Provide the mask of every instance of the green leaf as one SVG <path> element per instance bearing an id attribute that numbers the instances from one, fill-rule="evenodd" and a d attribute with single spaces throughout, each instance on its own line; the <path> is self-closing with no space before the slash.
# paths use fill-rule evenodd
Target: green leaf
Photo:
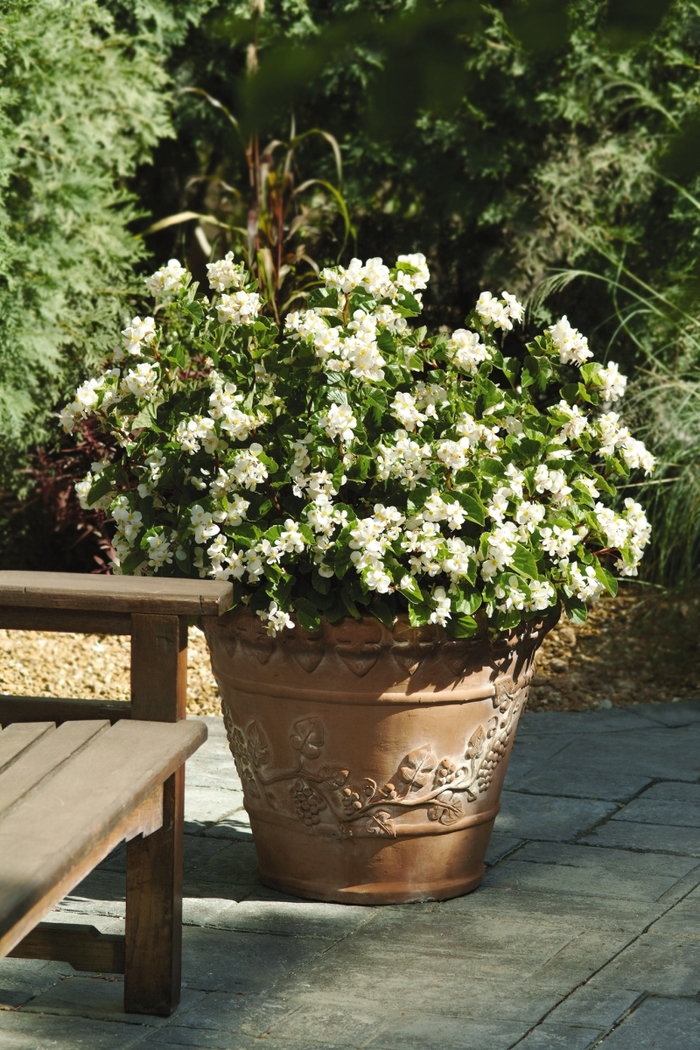
<path id="1" fill-rule="evenodd" d="M 523 544 L 516 544 L 515 551 L 511 560 L 512 567 L 521 575 L 531 579 L 538 579 L 538 574 L 537 563 L 532 553 Z"/>
<path id="2" fill-rule="evenodd" d="M 114 482 L 110 472 L 104 472 L 99 475 L 97 479 L 92 485 L 89 491 L 87 502 L 91 505 L 113 490 Z"/>
<path id="3" fill-rule="evenodd" d="M 512 609 L 507 611 L 497 610 L 495 616 L 496 626 L 498 630 L 503 631 L 510 630 L 519 624 L 521 619 L 521 614 L 518 610 Z"/>
<path id="4" fill-rule="evenodd" d="M 321 575 L 315 566 L 314 566 L 311 577 L 312 585 L 315 591 L 322 595 L 327 595 L 330 588 L 330 578 Z"/>
<path id="5" fill-rule="evenodd" d="M 466 517 L 477 524 L 483 526 L 485 522 L 486 511 L 480 499 L 476 496 L 469 493 L 456 490 L 452 490 L 448 495 L 458 501 L 465 512 Z"/>
<path id="6" fill-rule="evenodd" d="M 430 622 L 431 610 L 429 606 L 423 602 L 419 604 L 409 604 L 408 611 L 409 623 L 413 626 L 422 626 Z"/>
<path id="7" fill-rule="evenodd" d="M 465 616 L 455 617 L 449 620 L 446 626 L 446 631 L 452 638 L 466 638 L 473 637 L 478 631 L 478 623 L 473 617 L 466 615 Z"/>
<path id="8" fill-rule="evenodd" d="M 352 551 L 348 545 L 343 545 L 336 553 L 333 563 L 333 567 L 337 578 L 342 580 L 345 576 L 351 564 L 351 557 Z"/>
<path id="9" fill-rule="evenodd" d="M 312 632 L 316 632 L 320 630 L 321 626 L 321 619 L 317 609 L 309 599 L 301 597 L 295 600 L 294 605 L 297 615 L 297 619 L 300 625 L 306 630 Z"/>
<path id="10" fill-rule="evenodd" d="M 469 616 L 476 612 L 481 605 L 483 600 L 481 595 L 478 591 L 466 592 L 460 586 L 457 600 L 455 604 L 456 611 L 462 614 Z"/>
<path id="11" fill-rule="evenodd" d="M 585 603 L 575 596 L 570 596 L 563 595 L 562 600 L 567 616 L 571 622 L 577 625 L 583 624 L 587 618 L 587 607 Z"/>
<path id="12" fill-rule="evenodd" d="M 146 559 L 146 553 L 137 548 L 131 552 L 121 563 L 121 570 L 124 575 L 133 575 L 137 569 L 141 566 Z"/>
<path id="13" fill-rule="evenodd" d="M 394 618 L 394 614 L 388 604 L 380 600 L 370 604 L 369 611 L 385 626 L 389 629 L 393 626 Z"/>
<path id="14" fill-rule="evenodd" d="M 424 602 L 424 596 L 420 587 L 414 577 L 407 573 L 405 573 L 400 582 L 399 590 L 410 603 L 420 603 Z"/>
<path id="15" fill-rule="evenodd" d="M 603 584 L 612 597 L 616 596 L 618 589 L 618 580 L 598 561 L 595 569 L 598 580 Z"/>

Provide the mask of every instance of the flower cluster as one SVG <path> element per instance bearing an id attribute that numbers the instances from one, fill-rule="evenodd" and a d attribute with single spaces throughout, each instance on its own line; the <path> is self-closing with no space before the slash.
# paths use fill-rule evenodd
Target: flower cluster
<path id="1" fill-rule="evenodd" d="M 455 637 L 468 637 L 489 625 L 503 632 L 562 604 L 572 619 L 584 618 L 586 603 L 617 587 L 616 576 L 635 575 L 651 530 L 640 506 L 630 499 L 615 503 L 616 486 L 634 470 L 652 471 L 653 458 L 611 407 L 624 396 L 626 381 L 615 363 L 595 363 L 587 341 L 564 317 L 526 345 L 513 332 L 523 319 L 523 307 L 513 294 L 482 292 L 463 328 L 431 337 L 409 322 L 420 314 L 429 275 L 424 255 L 402 255 L 391 268 L 378 258 L 325 270 L 305 309 L 288 314 L 281 332 L 266 312 L 261 292 L 230 252 L 207 267 L 212 300 L 197 296 L 186 271 L 173 259 L 145 282 L 159 304 L 154 316 L 134 317 L 102 374 L 83 383 L 61 415 L 67 430 L 93 415 L 115 438 L 113 459 L 96 466 L 78 487 L 82 504 L 111 507 L 119 572 L 205 576 L 233 581 L 235 601 L 248 604 L 271 632 L 370 612 L 387 624 L 407 610 L 411 624 L 439 624 Z"/>

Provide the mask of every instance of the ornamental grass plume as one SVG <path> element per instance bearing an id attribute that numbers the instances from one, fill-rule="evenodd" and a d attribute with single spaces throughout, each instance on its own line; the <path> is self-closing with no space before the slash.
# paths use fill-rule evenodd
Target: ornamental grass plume
<path id="1" fill-rule="evenodd" d="M 295 623 L 314 631 L 322 621 L 371 613 L 387 625 L 406 611 L 411 625 L 440 624 L 452 637 L 468 637 L 489 626 L 503 632 L 562 604 L 571 620 L 584 620 L 587 603 L 617 589 L 617 576 L 635 576 L 651 530 L 640 505 L 630 499 L 614 510 L 615 484 L 637 469 L 650 474 L 655 460 L 631 434 L 612 407 L 626 389 L 617 365 L 594 362 L 586 339 L 564 317 L 522 348 L 507 351 L 508 334 L 523 318 L 523 307 L 512 294 L 483 292 L 463 329 L 434 336 L 408 322 L 419 315 L 429 274 L 423 254 L 401 255 L 391 269 L 379 258 L 324 270 L 306 309 L 288 314 L 282 330 L 262 312 L 265 304 L 249 273 L 231 255 L 208 266 L 211 302 L 175 259 L 146 281 L 157 301 L 153 317 L 134 318 L 100 376 L 85 381 L 60 416 L 67 430 L 90 416 L 116 441 L 116 450 L 76 487 L 83 506 L 108 509 L 115 524 L 116 573 L 208 577 L 233 581 L 235 599 L 261 618 L 271 635 Z"/>

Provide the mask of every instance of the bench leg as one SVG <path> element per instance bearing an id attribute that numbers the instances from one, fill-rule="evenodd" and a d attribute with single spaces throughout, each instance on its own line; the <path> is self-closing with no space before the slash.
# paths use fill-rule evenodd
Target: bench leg
<path id="1" fill-rule="evenodd" d="M 163 813 L 164 821 L 161 829 L 146 837 L 137 836 L 127 844 L 126 938 L 124 1005 L 126 1012 L 166 1016 L 172 1013 L 180 1001 L 182 924 L 184 765 L 164 784 Z"/>
<path id="2" fill-rule="evenodd" d="M 127 1012 L 168 1016 L 180 1001 L 182 922 L 184 766 L 164 784 L 163 827 L 148 837 L 138 837 L 127 843 L 126 954 L 125 967 L 125 1008 Z M 131 614 L 131 718 L 174 722 L 186 716 L 187 618 L 170 615 Z"/>

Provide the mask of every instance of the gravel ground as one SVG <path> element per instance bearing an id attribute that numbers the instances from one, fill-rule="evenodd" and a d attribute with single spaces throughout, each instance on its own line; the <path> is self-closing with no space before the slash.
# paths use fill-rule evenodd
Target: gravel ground
<path id="1" fill-rule="evenodd" d="M 17 695 L 94 698 L 129 700 L 129 674 L 130 640 L 125 636 L 68 634 L 0 630 L 0 692 Z M 188 643 L 188 713 L 193 714 L 220 714 L 218 690 L 212 674 L 204 633 L 197 628 L 190 627 Z"/>
<path id="2" fill-rule="evenodd" d="M 564 618 L 546 640 L 538 658 L 538 671 L 531 689 L 529 707 L 533 710 L 577 710 L 653 702 L 671 702 L 697 696 L 700 691 L 700 591 L 674 596 L 634 583 L 625 585 L 616 599 L 604 599 L 591 609 L 586 624 L 575 628 Z M 118 636 L 62 634 L 2 630 L 0 634 L 0 692 L 21 695 L 129 699 L 129 639 Z M 192 714 L 220 714 L 218 690 L 211 672 L 204 634 L 198 628 L 190 628 L 188 652 L 188 711 Z"/>

